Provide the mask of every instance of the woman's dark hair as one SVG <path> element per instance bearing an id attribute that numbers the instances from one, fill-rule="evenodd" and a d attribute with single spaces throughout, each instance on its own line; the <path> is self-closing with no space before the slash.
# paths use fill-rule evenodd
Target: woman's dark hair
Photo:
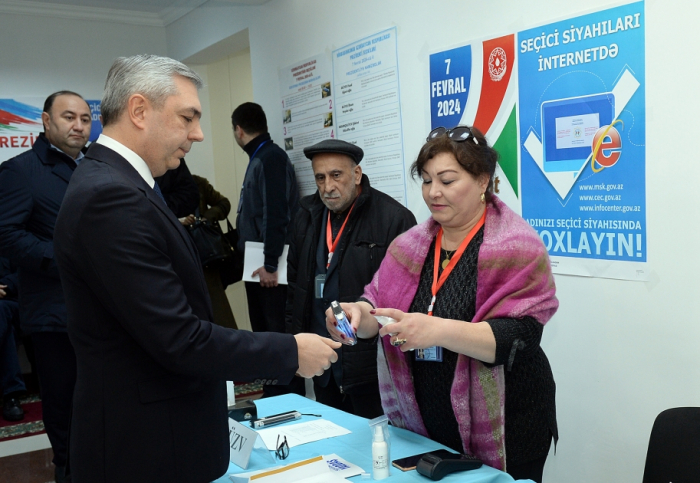
<path id="1" fill-rule="evenodd" d="M 496 164 L 498 160 L 498 154 L 487 142 L 484 136 L 478 129 L 471 127 L 471 135 L 465 141 L 454 141 L 446 134 L 439 135 L 424 144 L 420 151 L 416 160 L 411 166 L 410 171 L 411 175 L 414 179 L 421 176 L 425 165 L 429 160 L 442 153 L 449 153 L 453 155 L 461 167 L 476 179 L 485 174 L 490 178 L 485 194 L 488 200 L 493 190 L 493 180 Z"/>

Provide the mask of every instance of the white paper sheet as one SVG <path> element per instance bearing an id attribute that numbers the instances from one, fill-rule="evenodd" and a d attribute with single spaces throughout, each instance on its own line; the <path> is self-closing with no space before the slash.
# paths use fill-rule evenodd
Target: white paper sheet
<path id="1" fill-rule="evenodd" d="M 259 276 L 252 277 L 252 273 L 264 265 L 264 244 L 257 242 L 246 242 L 245 246 L 244 267 L 242 280 L 252 282 L 260 282 Z M 278 261 L 278 284 L 287 285 L 287 258 L 289 246 L 285 244 L 283 252 Z"/>
<path id="2" fill-rule="evenodd" d="M 343 482 L 348 478 L 362 474 L 365 471 L 360 467 L 347 461 L 335 454 L 323 455 L 323 461 L 327 464 L 327 469 L 323 468 L 320 461 L 305 465 L 301 468 L 291 468 L 285 471 L 281 471 L 277 474 L 255 479 L 256 482 L 265 483 L 274 483 L 278 481 L 285 483 L 289 483 L 291 477 L 298 478 L 302 478 L 301 480 L 293 479 L 299 483 L 318 483 Z M 235 483 L 250 483 L 250 477 L 284 468 L 278 465 L 263 470 L 229 475 L 229 478 Z M 315 472 L 319 474 L 312 474 Z"/>
<path id="3" fill-rule="evenodd" d="M 287 437 L 287 442 L 290 448 L 295 446 L 342 435 L 351 433 L 352 432 L 332 422 L 320 418 L 319 420 L 262 429 L 257 432 L 259 434 L 268 448 L 275 448 L 277 444 L 278 435 Z"/>
<path id="4" fill-rule="evenodd" d="M 245 483 L 250 482 L 253 476 L 256 483 L 288 483 L 291 481 L 298 483 L 329 483 L 336 482 L 340 483 L 346 481 L 343 477 L 336 472 L 331 470 L 322 456 L 302 462 L 295 463 L 275 469 L 269 469 L 257 472 L 250 473 L 229 475 L 229 478 L 235 483 Z"/>

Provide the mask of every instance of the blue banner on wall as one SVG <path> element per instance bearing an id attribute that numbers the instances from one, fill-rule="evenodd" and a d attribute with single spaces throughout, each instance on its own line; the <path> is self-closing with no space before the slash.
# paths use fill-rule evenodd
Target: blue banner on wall
<path id="1" fill-rule="evenodd" d="M 521 32 L 517 36 L 519 92 L 519 136 L 521 148 L 522 215 L 537 231 L 547 247 L 556 272 L 583 275 L 642 280 L 647 279 L 647 237 L 645 183 L 645 53 L 644 2 L 638 2 L 553 23 Z"/>

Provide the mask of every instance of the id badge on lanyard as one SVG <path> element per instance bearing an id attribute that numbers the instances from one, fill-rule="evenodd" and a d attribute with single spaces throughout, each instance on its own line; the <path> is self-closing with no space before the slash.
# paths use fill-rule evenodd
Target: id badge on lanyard
<path id="1" fill-rule="evenodd" d="M 325 285 L 326 278 L 326 274 L 318 274 L 315 278 L 315 298 L 319 299 L 323 298 L 324 285 Z"/>
<path id="2" fill-rule="evenodd" d="M 443 348 L 440 346 L 433 346 L 423 349 L 416 349 L 414 353 L 416 361 L 425 362 L 442 362 L 443 358 Z"/>

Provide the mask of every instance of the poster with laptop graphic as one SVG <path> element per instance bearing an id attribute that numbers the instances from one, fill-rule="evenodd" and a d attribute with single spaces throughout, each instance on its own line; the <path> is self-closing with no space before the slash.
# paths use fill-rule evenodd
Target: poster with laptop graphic
<path id="1" fill-rule="evenodd" d="M 459 124 L 477 127 L 500 155 L 494 178 L 494 191 L 506 204 L 525 218 L 539 234 L 548 250 L 554 273 L 644 281 L 648 279 L 645 180 L 645 65 L 644 2 L 637 2 L 566 19 L 512 34 L 471 42 L 466 45 L 435 53 L 430 56 L 430 89 L 431 127 L 453 127 Z"/>
<path id="2" fill-rule="evenodd" d="M 633 280 L 648 280 L 645 180 L 645 65 L 644 2 L 637 2 L 548 24 L 519 33 L 516 46 L 518 53 L 519 101 L 519 130 L 521 146 L 522 215 L 538 232 L 549 252 L 555 273 L 561 273 Z"/>

